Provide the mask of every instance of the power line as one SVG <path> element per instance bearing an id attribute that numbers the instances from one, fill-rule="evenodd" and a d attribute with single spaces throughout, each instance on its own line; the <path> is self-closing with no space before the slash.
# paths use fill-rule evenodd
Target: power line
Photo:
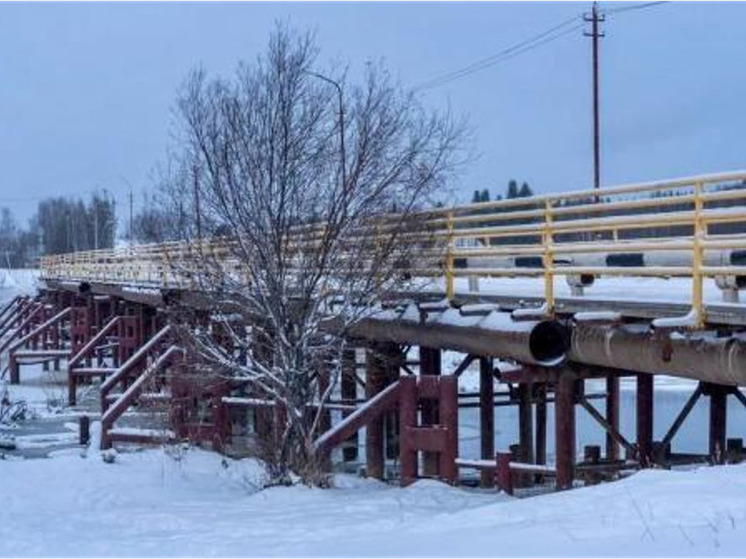
<path id="1" fill-rule="evenodd" d="M 580 16 L 576 15 L 529 38 L 515 44 L 494 54 L 476 61 L 460 69 L 443 74 L 416 86 L 414 90 L 423 90 L 443 85 L 510 59 L 568 34 L 582 27 L 582 23 L 560 32 L 559 31 L 578 20 Z"/>
<path id="2" fill-rule="evenodd" d="M 664 0 L 660 1 L 656 1 L 644 3 L 637 3 L 630 5 L 622 7 L 605 10 L 602 12 L 608 15 L 630 11 L 644 9 L 664 4 L 670 3 L 670 0 Z"/>

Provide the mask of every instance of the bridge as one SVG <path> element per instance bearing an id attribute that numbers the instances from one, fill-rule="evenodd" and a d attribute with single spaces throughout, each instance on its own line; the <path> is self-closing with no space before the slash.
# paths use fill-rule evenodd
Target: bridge
<path id="1" fill-rule="evenodd" d="M 341 462 L 357 463 L 363 454 L 367 475 L 384 479 L 388 461 L 398 458 L 398 476 L 404 484 L 424 475 L 457 483 L 462 469 L 480 470 L 482 484 L 510 491 L 549 479 L 560 489 L 571 487 L 575 479 L 612 478 L 629 469 L 703 461 L 718 463 L 742 459 L 742 438 L 726 439 L 728 395 L 746 405 L 740 386 L 746 384 L 746 308 L 738 294 L 746 285 L 746 172 L 737 171 L 421 211 L 406 236 L 418 249 L 416 258 L 399 263 L 406 287 L 388 294 L 379 309 L 354 325 L 348 334 L 353 347 L 343 359 L 340 392 L 332 399 L 315 446 L 326 457 L 341 447 Z M 40 264 L 43 287 L 36 297 L 17 297 L 0 312 L 0 353 L 6 356 L 11 383 L 22 383 L 22 367 L 31 362 L 67 369 L 69 405 L 75 405 L 79 386 L 100 378 L 102 446 L 190 439 L 227 452 L 236 451 L 238 438 L 269 432 L 278 407 L 268 398 L 249 393 L 239 379 L 201 378 L 182 372 L 190 357 L 180 345 L 164 311 L 176 300 L 200 307 L 194 255 L 206 253 L 241 274 L 241 263 L 233 257 L 230 238 L 134 246 L 45 257 Z M 695 390 L 661 441 L 653 438 L 655 375 L 666 374 L 699 381 Z M 709 398 L 709 446 L 697 455 L 673 452 L 674 439 L 696 402 Z M 480 408 L 480 456 L 459 456 L 458 411 L 468 407 Z M 503 405 L 518 407 L 519 439 L 510 449 L 495 449 L 494 409 Z M 636 386 L 636 438 L 626 438 L 619 430 L 619 381 L 631 376 Z M 575 427 L 577 406 L 583 407 L 606 433 L 605 449 L 587 445 L 580 461 Z M 132 406 L 166 409 L 169 427 L 158 430 L 118 426 Z M 458 377 L 474 364 L 479 366 L 479 392 L 458 392 Z M 360 238 L 372 242 L 397 216 L 385 216 L 360 232 Z M 547 449 L 547 410 L 554 409 L 554 460 L 550 464 Z M 463 355 L 456 369 L 446 372 L 442 355 L 448 350 Z M 298 242 L 313 243 L 322 226 L 304 226 Z M 604 392 L 587 393 L 586 380 L 604 380 Z M 358 437 L 365 426 L 365 445 Z"/>

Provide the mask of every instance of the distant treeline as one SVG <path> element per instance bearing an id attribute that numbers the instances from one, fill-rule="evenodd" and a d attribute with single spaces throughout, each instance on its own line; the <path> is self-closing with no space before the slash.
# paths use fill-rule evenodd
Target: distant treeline
<path id="1" fill-rule="evenodd" d="M 635 239 L 651 237 L 692 235 L 693 225 L 675 225 L 622 230 L 618 232 L 618 239 Z M 597 217 L 632 216 L 652 213 L 651 207 L 594 211 L 584 211 L 554 217 L 553 221 L 578 220 Z M 544 209 L 542 204 L 527 200 L 525 205 L 514 205 L 507 208 L 490 208 L 484 211 L 474 210 L 474 216 L 482 213 L 491 214 L 510 213 L 520 211 Z M 650 194 L 644 193 L 634 195 L 634 199 L 651 199 L 670 198 L 691 195 L 691 189 L 657 191 Z M 746 227 L 741 223 L 724 223 L 711 225 L 707 231 L 712 234 L 727 234 L 746 233 Z M 538 235 L 518 235 L 514 237 L 503 237 L 496 239 L 491 239 L 490 244 L 533 244 L 541 241 Z M 656 207 L 654 213 L 668 213 L 692 211 L 694 206 L 693 202 L 675 202 Z M 542 221 L 542 217 L 530 217 L 519 219 L 512 219 L 508 222 L 497 220 L 493 222 L 487 221 L 480 223 L 480 227 L 507 225 L 537 224 Z M 555 242 L 591 241 L 587 233 L 554 234 Z M 555 207 L 568 207 L 590 205 L 597 203 L 593 196 L 564 201 Z M 711 202 L 706 205 L 706 209 L 725 208 L 744 204 L 744 200 Z M 711 187 L 711 191 L 726 191 L 746 188 L 746 181 L 736 183 L 724 184 Z M 612 231 L 602 231 L 592 235 L 593 240 L 607 240 L 612 238 Z M 602 188 L 599 203 L 611 203 L 621 199 L 603 196 Z M 489 202 L 489 196 L 476 202 Z M 510 181 L 513 185 L 512 192 L 516 192 L 514 181 Z M 522 196 L 509 196 L 506 198 L 518 198 Z M 475 200 L 479 192 L 475 191 Z"/>
<path id="2" fill-rule="evenodd" d="M 78 198 L 54 197 L 43 200 L 39 203 L 36 214 L 30 219 L 26 227 L 19 226 L 10 208 L 0 208 L 0 267 L 19 268 L 34 266 L 40 256 L 96 249 L 110 248 L 114 246 L 117 224 L 115 201 L 105 192 L 93 194 L 87 201 Z"/>

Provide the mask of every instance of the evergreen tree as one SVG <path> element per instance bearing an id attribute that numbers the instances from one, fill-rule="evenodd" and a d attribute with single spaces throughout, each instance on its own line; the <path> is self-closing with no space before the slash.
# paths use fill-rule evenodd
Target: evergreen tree
<path id="1" fill-rule="evenodd" d="M 519 197 L 519 191 L 517 183 L 515 180 L 511 179 L 508 184 L 508 187 L 506 195 L 506 199 L 513 199 Z"/>
<path id="2" fill-rule="evenodd" d="M 524 182 L 523 182 L 521 187 L 518 193 L 518 197 L 530 197 L 534 194 L 528 183 Z"/>

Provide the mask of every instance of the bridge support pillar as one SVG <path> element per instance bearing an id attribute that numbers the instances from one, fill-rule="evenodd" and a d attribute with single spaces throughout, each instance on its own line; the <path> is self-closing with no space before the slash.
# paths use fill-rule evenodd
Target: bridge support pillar
<path id="1" fill-rule="evenodd" d="M 576 390 L 577 382 L 572 371 L 565 369 L 560 370 L 555 385 L 555 427 L 556 469 L 556 489 L 561 490 L 572 488 L 574 476 L 575 450 L 576 441 L 575 412 Z"/>
<path id="2" fill-rule="evenodd" d="M 392 360 L 394 352 L 398 353 L 398 347 L 392 344 L 376 344 L 373 348 L 367 351 L 366 358 L 366 383 L 365 390 L 366 398 L 370 399 L 379 393 L 391 382 Z M 366 468 L 367 476 L 377 479 L 385 479 L 385 448 L 384 440 L 386 425 L 386 417 L 381 417 L 369 422 L 366 431 Z"/>
<path id="3" fill-rule="evenodd" d="M 329 400 L 325 396 L 330 384 L 330 361 L 326 358 L 322 360 L 319 366 L 317 386 L 318 386 L 318 399 L 321 404 L 325 405 Z M 317 437 L 331 429 L 332 424 L 331 411 L 327 406 L 321 413 L 317 428 Z M 327 472 L 331 472 L 332 464 L 330 454 L 326 454 L 322 460 L 320 465 L 323 470 Z"/>
<path id="4" fill-rule="evenodd" d="M 710 399 L 709 422 L 709 455 L 714 464 L 720 464 L 724 463 L 726 452 L 727 401 L 727 396 L 730 390 L 727 386 L 709 383 L 705 383 L 704 390 Z"/>
<path id="5" fill-rule="evenodd" d="M 495 456 L 495 447 L 494 440 L 495 436 L 494 417 L 494 393 L 493 358 L 483 357 L 479 359 L 480 379 L 480 436 L 481 458 L 489 460 Z M 494 473 L 488 470 L 482 470 L 480 475 L 481 479 L 481 486 L 486 488 L 494 487 Z"/>
<path id="6" fill-rule="evenodd" d="M 523 382 L 518 385 L 519 449 L 518 461 L 529 464 L 534 463 L 534 452 L 533 439 L 534 435 L 533 422 L 533 399 L 532 395 L 533 383 L 527 382 Z M 533 486 L 534 475 L 530 473 L 517 474 L 516 486 L 521 487 L 528 487 Z"/>
<path id="7" fill-rule="evenodd" d="M 636 407 L 637 440 L 637 444 L 639 455 L 640 465 L 646 467 L 652 462 L 653 446 L 654 380 L 654 376 L 646 373 L 639 373 L 636 378 L 637 382 Z"/>
<path id="8" fill-rule="evenodd" d="M 401 441 L 400 447 L 401 455 L 401 485 L 407 485 L 418 478 L 418 452 L 436 454 L 438 462 L 438 479 L 455 484 L 458 476 L 456 461 L 458 450 L 458 380 L 456 376 L 425 375 L 417 378 L 410 376 L 400 379 Z M 425 400 L 436 400 L 439 412 L 439 424 L 432 426 L 419 424 L 417 420 L 417 403 Z"/>
<path id="9" fill-rule="evenodd" d="M 542 465 L 546 465 L 547 451 L 547 383 L 543 382 L 535 385 L 536 409 L 536 429 L 535 433 L 536 441 L 536 463 Z M 544 478 L 542 475 L 536 475 L 537 482 L 542 482 Z"/>
<path id="10" fill-rule="evenodd" d="M 618 432 L 619 428 L 620 394 L 620 382 L 619 377 L 615 374 L 610 372 L 606 379 L 606 420 L 611 428 Z M 606 459 L 610 461 L 615 461 L 619 459 L 619 446 L 617 442 L 611 434 L 607 431 L 606 438 Z"/>
<path id="11" fill-rule="evenodd" d="M 349 405 L 355 405 L 357 398 L 357 387 L 356 372 L 357 368 L 356 357 L 356 353 L 354 349 L 348 349 L 343 352 L 342 358 L 340 386 L 342 403 Z M 346 462 L 358 460 L 358 433 L 356 432 L 348 438 L 342 449 L 343 460 Z M 353 412 L 345 409 L 342 413 L 343 418 L 347 417 Z"/>
<path id="12" fill-rule="evenodd" d="M 429 375 L 433 375 L 438 376 L 442 374 L 442 366 L 441 351 L 437 349 L 424 347 L 420 347 L 420 376 Z M 439 423 L 438 408 L 435 401 L 431 399 L 427 399 L 422 401 L 421 407 L 422 411 L 422 426 L 434 425 Z M 425 476 L 434 476 L 438 475 L 438 457 L 436 453 L 426 451 L 423 455 L 423 472 Z"/>

